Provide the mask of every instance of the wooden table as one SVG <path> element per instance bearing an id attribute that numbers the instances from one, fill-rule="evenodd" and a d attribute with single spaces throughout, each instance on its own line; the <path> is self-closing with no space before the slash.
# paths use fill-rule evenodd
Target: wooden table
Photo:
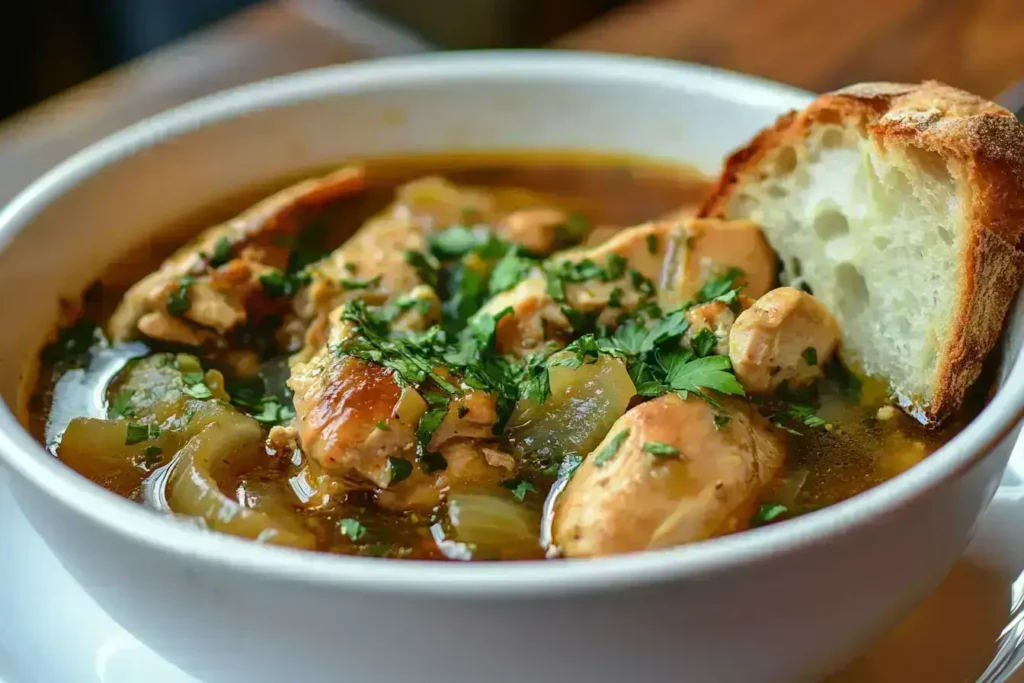
<path id="1" fill-rule="evenodd" d="M 755 74 L 818 91 L 868 79 L 911 80 L 938 78 L 991 98 L 1024 75 L 1024 0 L 857 0 L 848 3 L 823 0 L 644 0 L 577 30 L 557 41 L 556 47 L 636 53 L 700 62 Z M 279 74 L 380 54 L 415 51 L 426 47 L 414 39 L 352 15 L 340 22 L 310 11 L 313 0 L 275 0 L 266 3 L 73 90 L 0 125 L 0 203 L 6 201 L 41 172 L 100 137 L 168 107 L 220 89 Z M 928 681 L 957 680 L 991 655 L 990 645 L 1004 622 L 1009 586 L 983 569 L 962 562 L 927 603 L 834 681 L 914 681 L 899 665 L 924 661 Z M 1024 673 L 1012 680 L 1024 683 Z"/>
<path id="2" fill-rule="evenodd" d="M 726 0 L 641 0 L 557 40 L 557 47 L 647 54 L 705 63 L 760 75 L 819 92 L 866 79 L 912 80 L 936 77 L 991 98 L 1024 74 L 1024 0 Z M 264 4 L 48 101 L 0 126 L 0 202 L 4 202 L 50 166 L 99 138 L 165 108 L 224 88 L 283 73 L 375 55 L 426 49 L 423 44 L 354 15 L 340 18 L 320 12 L 324 0 L 268 0 Z"/>

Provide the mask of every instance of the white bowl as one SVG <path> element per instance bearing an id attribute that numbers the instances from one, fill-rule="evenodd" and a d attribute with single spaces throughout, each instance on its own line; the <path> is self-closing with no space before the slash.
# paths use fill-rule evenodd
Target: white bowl
<path id="1" fill-rule="evenodd" d="M 57 462 L 24 431 L 13 414 L 40 343 L 55 323 L 58 297 L 74 297 L 109 262 L 166 224 L 238 189 L 349 157 L 458 149 L 579 149 L 628 152 L 693 163 L 715 173 L 722 157 L 785 109 L 804 106 L 810 95 L 767 82 L 699 67 L 631 58 L 563 53 L 476 53 L 397 58 L 298 74 L 216 95 L 141 123 L 76 155 L 34 184 L 0 213 L 0 307 L 8 323 L 0 341 L 0 454 L 13 473 L 12 490 L 31 522 L 68 569 L 115 619 L 180 667 L 208 681 L 516 681 L 811 681 L 835 668 L 936 586 L 965 545 L 997 485 L 1024 405 L 1024 364 L 1007 362 L 1003 387 L 977 419 L 939 451 L 908 472 L 849 501 L 789 522 L 686 547 L 599 560 L 465 565 L 353 558 L 280 549 L 211 533 L 148 511 L 92 484 Z M 1016 360 L 1020 337 L 1013 334 L 1004 358 Z"/>

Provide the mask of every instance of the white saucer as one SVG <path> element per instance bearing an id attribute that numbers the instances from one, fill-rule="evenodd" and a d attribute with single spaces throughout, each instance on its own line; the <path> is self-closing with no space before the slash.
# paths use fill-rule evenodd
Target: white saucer
<path id="1" fill-rule="evenodd" d="M 22 515 L 5 485 L 7 474 L 0 469 L 0 544 L 3 560 L 0 564 L 0 683 L 51 683 L 63 681 L 84 683 L 203 683 L 172 666 L 115 623 L 71 578 Z M 913 615 L 883 637 L 848 668 L 831 679 L 830 683 L 873 683 L 927 681 L 931 683 L 962 683 L 977 680 L 995 654 L 995 643 L 1011 615 L 1010 585 L 1024 562 L 1024 544 L 1019 543 L 1024 509 L 1024 441 L 1018 442 L 1001 490 L 982 522 L 972 544 L 945 582 Z M 1024 681 L 1020 673 L 1010 681 Z"/>

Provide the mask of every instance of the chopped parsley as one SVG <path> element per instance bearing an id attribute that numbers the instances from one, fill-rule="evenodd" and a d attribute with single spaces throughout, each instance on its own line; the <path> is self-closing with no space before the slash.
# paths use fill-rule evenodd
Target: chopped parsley
<path id="1" fill-rule="evenodd" d="M 710 355 L 718 342 L 716 335 L 709 329 L 703 328 L 691 339 L 690 344 L 692 350 L 697 357 L 704 357 Z"/>
<path id="2" fill-rule="evenodd" d="M 356 542 L 365 537 L 368 531 L 367 527 L 354 518 L 345 518 L 338 521 L 338 527 L 343 536 L 347 537 L 352 541 Z"/>
<path id="3" fill-rule="evenodd" d="M 430 474 L 447 469 L 448 463 L 446 459 L 441 453 L 435 452 L 427 452 L 417 459 L 423 473 Z"/>
<path id="4" fill-rule="evenodd" d="M 818 415 L 812 406 L 800 403 L 789 402 L 782 405 L 781 409 L 774 412 L 770 419 L 777 426 L 798 436 L 801 433 L 785 426 L 785 420 L 791 421 L 810 428 L 828 428 L 828 423 Z"/>
<path id="5" fill-rule="evenodd" d="M 626 270 L 627 263 L 627 259 L 615 253 L 610 253 L 607 257 L 604 272 L 601 278 L 607 282 L 617 280 L 622 277 Z"/>
<path id="6" fill-rule="evenodd" d="M 143 460 L 143 464 L 147 469 L 151 469 L 162 462 L 163 449 L 157 446 L 151 445 L 144 448 L 142 452 Z"/>
<path id="7" fill-rule="evenodd" d="M 622 300 L 623 290 L 619 287 L 614 287 L 609 295 L 608 304 L 609 308 L 622 308 Z"/>
<path id="8" fill-rule="evenodd" d="M 277 270 L 272 270 L 259 276 L 259 281 L 265 294 L 272 298 L 285 298 L 293 296 L 303 287 L 311 283 L 311 278 L 309 274 L 304 272 L 294 273 L 288 273 Z"/>
<path id="9" fill-rule="evenodd" d="M 126 418 L 133 417 L 135 412 L 131 402 L 135 392 L 129 389 L 119 392 L 111 401 L 109 410 L 111 415 L 120 418 Z"/>
<path id="10" fill-rule="evenodd" d="M 199 400 L 205 400 L 211 398 L 213 394 L 209 388 L 205 383 L 200 382 L 192 385 L 186 385 L 181 391 L 192 398 Z"/>
<path id="11" fill-rule="evenodd" d="M 817 364 L 817 353 L 815 347 L 808 347 L 802 352 L 801 356 L 808 366 L 813 366 Z"/>
<path id="12" fill-rule="evenodd" d="M 658 249 L 658 236 L 652 233 L 647 235 L 645 239 L 648 251 L 652 255 L 657 253 Z"/>
<path id="13" fill-rule="evenodd" d="M 292 407 L 281 403 L 275 396 L 266 396 L 261 399 L 256 407 L 257 411 L 252 413 L 253 419 L 263 424 L 274 425 L 282 424 L 291 421 L 295 416 L 295 412 Z"/>
<path id="14" fill-rule="evenodd" d="M 490 275 L 488 290 L 492 295 L 511 289 L 529 276 L 536 263 L 533 259 L 522 256 L 517 248 L 512 248 L 496 264 Z"/>
<path id="15" fill-rule="evenodd" d="M 126 426 L 125 445 L 133 445 L 161 436 L 161 430 L 157 425 L 134 423 L 129 422 Z"/>
<path id="16" fill-rule="evenodd" d="M 182 317 L 189 311 L 191 304 L 189 289 L 196 281 L 195 277 L 187 276 L 182 276 L 178 281 L 175 287 L 167 294 L 166 303 L 166 309 L 169 314 L 176 317 Z"/>
<path id="17" fill-rule="evenodd" d="M 415 269 L 420 280 L 432 287 L 436 287 L 438 283 L 440 264 L 437 259 L 430 255 L 422 252 L 412 251 L 406 251 L 404 255 L 405 261 Z"/>
<path id="18" fill-rule="evenodd" d="M 653 297 L 656 292 L 655 286 L 653 282 L 639 271 L 635 269 L 629 269 L 629 274 L 630 280 L 634 288 L 644 297 Z"/>
<path id="19" fill-rule="evenodd" d="M 642 447 L 643 451 L 650 454 L 659 459 L 677 458 L 680 453 L 679 449 L 665 443 L 657 441 L 646 441 Z"/>
<path id="20" fill-rule="evenodd" d="M 428 239 L 428 246 L 432 254 L 441 261 L 459 258 L 471 252 L 482 244 L 487 241 L 489 234 L 485 231 L 476 231 L 464 226 L 455 225 L 437 233 L 432 234 Z"/>
<path id="21" fill-rule="evenodd" d="M 713 419 L 715 428 L 718 430 L 724 429 L 728 425 L 731 420 L 729 416 L 722 414 L 716 414 Z"/>
<path id="22" fill-rule="evenodd" d="M 92 348 L 103 340 L 102 334 L 99 327 L 94 321 L 87 319 L 81 319 L 62 329 L 58 332 L 57 339 L 47 349 L 46 353 L 48 358 L 55 362 L 60 362 L 75 365 L 85 365 L 88 361 Z"/>
<path id="23" fill-rule="evenodd" d="M 381 420 L 376 423 L 377 429 L 383 431 L 390 431 L 391 429 L 387 422 Z"/>
<path id="24" fill-rule="evenodd" d="M 784 505 L 776 503 L 762 503 L 751 520 L 751 526 L 762 526 L 778 519 L 789 512 L 789 509 Z"/>
<path id="25" fill-rule="evenodd" d="M 519 502 L 523 502 L 528 493 L 537 491 L 536 487 L 531 483 L 520 478 L 514 478 L 500 482 L 501 486 L 512 491 L 513 498 Z"/>
<path id="26" fill-rule="evenodd" d="M 383 276 L 379 275 L 369 279 L 341 278 L 339 282 L 344 290 L 349 291 L 372 289 L 377 289 L 380 285 Z"/>
<path id="27" fill-rule="evenodd" d="M 615 456 L 623 440 L 627 438 L 629 433 L 629 429 L 624 429 L 618 433 L 608 441 L 607 445 L 594 457 L 594 465 L 601 468 Z"/>
<path id="28" fill-rule="evenodd" d="M 230 261 L 232 257 L 233 247 L 231 240 L 226 236 L 222 236 L 217 241 L 212 252 L 209 257 L 208 262 L 211 267 L 216 268 L 225 264 Z"/>
<path id="29" fill-rule="evenodd" d="M 743 277 L 744 273 L 740 268 L 730 268 L 720 276 L 712 278 L 705 283 L 698 292 L 697 298 L 700 303 L 718 301 L 729 305 L 737 300 L 738 294 L 742 287 L 735 284 Z"/>
<path id="30" fill-rule="evenodd" d="M 390 477 L 389 485 L 396 484 L 406 479 L 411 475 L 413 470 L 412 463 L 404 458 L 392 457 L 387 458 Z"/>

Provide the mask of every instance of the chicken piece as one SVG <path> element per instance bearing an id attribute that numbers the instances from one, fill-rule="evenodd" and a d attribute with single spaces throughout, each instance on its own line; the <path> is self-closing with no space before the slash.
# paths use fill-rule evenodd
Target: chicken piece
<path id="1" fill-rule="evenodd" d="M 480 390 L 471 390 L 452 399 L 444 419 L 432 435 L 429 448 L 435 450 L 452 438 L 459 437 L 486 439 L 494 437 L 492 429 L 498 419 L 496 397 Z"/>
<path id="2" fill-rule="evenodd" d="M 722 397 L 722 413 L 695 396 L 685 400 L 674 394 L 668 394 L 634 408 L 617 421 L 601 444 L 580 465 L 558 500 L 553 523 L 553 542 L 568 557 L 592 557 L 673 546 L 744 530 L 759 503 L 762 493 L 785 462 L 784 439 L 745 401 Z"/>
<path id="3" fill-rule="evenodd" d="M 367 481 L 378 487 L 388 488 L 392 475 L 388 457 L 415 459 L 419 421 L 428 408 L 427 403 L 413 387 L 400 387 L 391 370 L 357 358 L 340 356 L 331 345 L 324 345 L 310 361 L 294 363 L 288 385 L 294 391 L 295 424 L 303 451 L 327 472 L 358 481 Z M 493 438 L 492 427 L 497 420 L 496 398 L 484 392 L 469 389 L 451 400 L 442 423 L 435 431 L 428 446 L 431 451 L 441 450 L 448 441 L 461 438 Z M 345 334 L 339 326 L 331 339 L 338 340 Z"/>
<path id="4" fill-rule="evenodd" d="M 677 253 L 673 270 L 665 285 L 671 292 L 662 305 L 678 305 L 694 299 L 700 289 L 707 281 L 731 268 L 738 268 L 744 274 L 736 283 L 744 285 L 744 294 L 756 299 L 768 291 L 776 281 L 776 258 L 758 226 L 749 220 L 731 221 L 715 219 L 694 219 L 685 224 L 686 235 L 685 248 Z"/>
<path id="5" fill-rule="evenodd" d="M 515 211 L 504 218 L 497 226 L 497 234 L 507 241 L 517 245 L 536 255 L 548 255 L 560 246 L 566 246 L 566 226 L 570 219 L 569 215 L 563 210 L 549 207 L 538 207 Z"/>
<path id="6" fill-rule="evenodd" d="M 207 338 L 201 330 L 196 330 L 191 341 L 187 342 L 181 326 L 199 327 L 210 326 L 220 335 L 246 320 L 248 293 L 258 285 L 257 277 L 268 268 L 281 268 L 287 263 L 288 251 L 273 244 L 274 240 L 297 234 L 308 219 L 310 214 L 343 197 L 361 191 L 364 186 L 364 173 L 360 167 L 347 167 L 321 178 L 309 179 L 287 188 L 260 202 L 228 222 L 208 229 L 165 261 L 160 268 L 135 284 L 125 295 L 110 320 L 109 331 L 112 338 L 122 340 L 135 336 L 141 319 L 148 314 L 156 313 L 147 320 L 148 337 L 165 333 L 177 336 L 166 340 L 188 343 Z M 167 310 L 168 295 L 180 287 L 188 288 L 187 311 L 181 317 Z M 156 320 L 161 316 L 178 317 L 177 324 Z"/>
<path id="7" fill-rule="evenodd" d="M 380 487 L 388 487 L 392 475 L 388 457 L 413 457 L 417 424 L 428 405 L 413 388 L 400 388 L 389 369 L 355 358 L 339 356 L 326 345 L 310 362 L 294 364 L 288 383 L 294 392 L 294 403 L 297 416 L 295 424 L 304 453 L 331 473 L 357 477 Z"/>
<path id="8" fill-rule="evenodd" d="M 439 451 L 448 464 L 444 469 L 428 474 L 416 466 L 409 478 L 387 489 L 379 490 L 375 501 L 382 508 L 395 511 L 422 510 L 431 510 L 439 505 L 448 491 L 453 488 L 497 486 L 501 481 L 514 477 L 515 465 L 512 456 L 499 450 L 493 444 L 465 439 L 456 439 L 446 443 Z"/>
<path id="9" fill-rule="evenodd" d="M 781 287 L 768 292 L 737 317 L 729 336 L 729 356 L 736 376 L 747 391 L 754 393 L 769 393 L 784 383 L 794 387 L 807 386 L 823 375 L 823 369 L 835 352 L 839 337 L 838 326 L 834 318 L 816 298 L 802 291 L 789 287 Z"/>
<path id="10" fill-rule="evenodd" d="M 621 314 L 633 311 L 644 302 L 656 302 L 665 309 L 675 308 L 693 299 L 707 280 L 731 268 L 739 268 L 746 274 L 737 281 L 752 295 L 761 296 L 775 278 L 775 259 L 756 226 L 749 222 L 700 220 L 685 224 L 669 221 L 649 223 L 622 230 L 597 246 L 569 250 L 553 258 L 578 266 L 586 260 L 606 269 L 617 259 L 623 264 L 616 277 L 593 277 L 580 282 L 565 281 L 565 306 L 583 313 L 598 313 L 598 325 L 614 326 Z M 571 325 L 563 310 L 563 302 L 555 301 L 544 275 L 538 273 L 490 300 L 481 310 L 494 316 L 509 307 L 513 313 L 498 320 L 497 340 L 500 351 L 521 356 L 534 352 L 546 341 L 561 343 L 571 330 Z"/>
<path id="11" fill-rule="evenodd" d="M 704 330 L 710 330 L 715 336 L 717 340 L 712 352 L 718 355 L 728 355 L 728 343 L 730 331 L 736 319 L 737 314 L 731 306 L 720 301 L 711 301 L 706 303 L 695 306 L 687 311 L 686 316 L 689 326 L 684 334 L 684 338 L 687 342 L 691 342 Z M 754 299 L 741 295 L 737 298 L 739 311 L 747 309 L 754 303 Z"/>

